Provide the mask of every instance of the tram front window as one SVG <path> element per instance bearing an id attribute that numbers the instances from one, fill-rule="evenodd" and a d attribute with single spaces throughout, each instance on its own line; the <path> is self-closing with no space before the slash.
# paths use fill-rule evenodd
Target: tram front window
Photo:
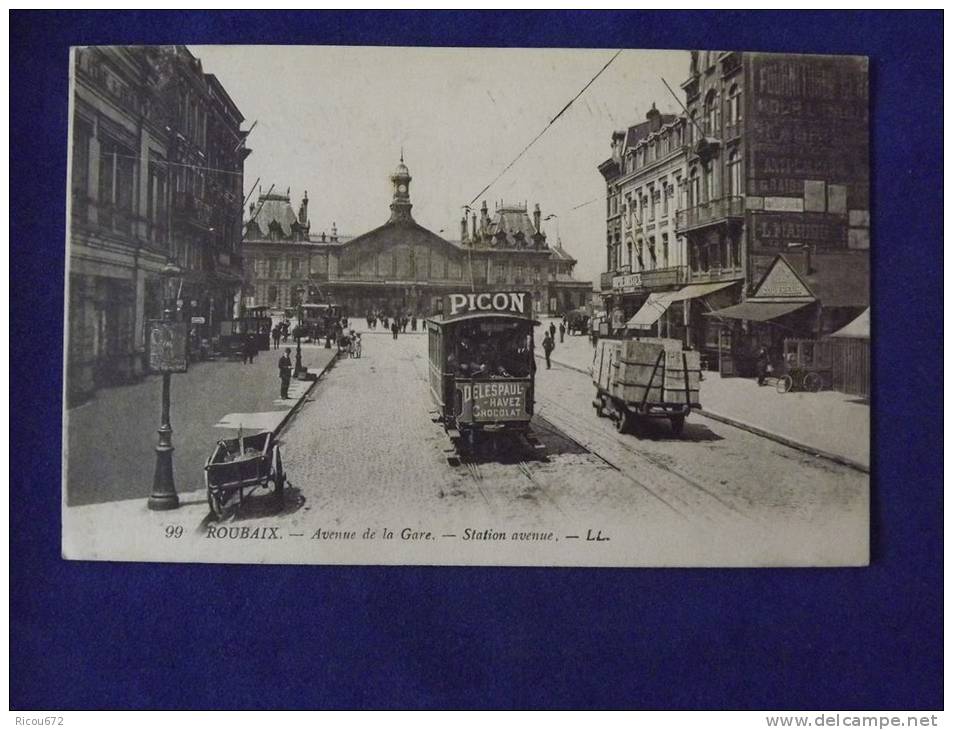
<path id="1" fill-rule="evenodd" d="M 529 328 L 521 323 L 507 322 L 487 322 L 462 326 L 454 347 L 450 350 L 447 360 L 448 369 L 458 377 L 471 378 L 496 378 L 527 377 L 532 373 L 533 361 Z"/>

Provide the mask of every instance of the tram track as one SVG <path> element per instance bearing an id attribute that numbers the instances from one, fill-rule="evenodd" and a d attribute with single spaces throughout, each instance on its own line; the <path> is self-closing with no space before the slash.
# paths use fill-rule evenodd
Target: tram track
<path id="1" fill-rule="evenodd" d="M 565 434 L 576 434 L 575 440 L 585 449 L 618 471 L 631 482 L 651 494 L 683 517 L 700 515 L 710 521 L 736 521 L 740 518 L 751 522 L 753 518 L 719 496 L 695 479 L 672 467 L 663 460 L 626 442 L 614 434 L 605 433 L 600 427 L 586 422 L 584 417 L 554 400 L 544 397 L 538 399 L 546 414 L 545 418 Z M 677 486 L 665 487 L 661 480 L 653 482 L 654 488 L 650 487 L 645 480 L 633 476 L 631 468 L 620 463 L 624 460 L 612 451 L 620 451 L 641 461 L 673 480 Z"/>

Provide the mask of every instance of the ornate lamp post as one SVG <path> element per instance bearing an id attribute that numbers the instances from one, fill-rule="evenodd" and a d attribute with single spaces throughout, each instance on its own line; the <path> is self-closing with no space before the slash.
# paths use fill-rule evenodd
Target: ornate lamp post
<path id="1" fill-rule="evenodd" d="M 185 328 L 174 321 L 174 300 L 166 298 L 162 320 L 153 323 L 150 335 L 150 366 L 154 370 L 162 373 L 161 421 L 158 431 L 158 442 L 155 448 L 156 458 L 152 493 L 148 500 L 148 509 L 153 510 L 168 510 L 177 508 L 179 504 L 173 477 L 173 459 L 172 430 L 170 416 L 170 389 L 172 372 L 183 372 L 186 366 L 185 357 Z M 175 277 L 183 272 L 170 260 L 161 271 L 167 295 Z"/>
<path id="2" fill-rule="evenodd" d="M 297 316 L 296 339 L 296 350 L 294 374 L 294 378 L 299 378 L 304 370 L 302 365 L 301 346 L 301 340 L 303 316 L 303 305 L 302 296 L 306 291 L 303 286 L 299 286 L 295 289 L 297 296 Z"/>

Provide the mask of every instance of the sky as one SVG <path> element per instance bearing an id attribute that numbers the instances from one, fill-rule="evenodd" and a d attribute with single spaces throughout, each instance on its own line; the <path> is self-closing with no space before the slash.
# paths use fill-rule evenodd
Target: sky
<path id="1" fill-rule="evenodd" d="M 273 183 L 277 192 L 290 190 L 295 209 L 307 189 L 312 234 L 330 231 L 333 222 L 341 235 L 358 235 L 387 222 L 392 191 L 389 179 L 402 154 L 413 178 L 410 189 L 415 221 L 447 238 L 459 240 L 462 208 L 502 171 L 612 57 L 616 50 L 409 48 L 311 46 L 191 46 L 206 72 L 215 74 L 246 117 L 245 130 L 257 121 L 246 143 L 253 151 L 244 164 L 246 196 L 258 177 L 264 193 Z M 689 52 L 624 50 L 532 147 L 474 203 L 477 208 L 485 198 L 491 213 L 498 202 L 540 204 L 543 216 L 557 216 L 543 224 L 550 241 L 558 236 L 566 250 L 578 260 L 575 275 L 580 280 L 597 279 L 605 261 L 605 184 L 596 166 L 609 157 L 611 132 L 642 121 L 653 103 L 664 113 L 679 113 L 681 107 L 662 82 L 663 77 L 677 93 L 689 70 Z"/>

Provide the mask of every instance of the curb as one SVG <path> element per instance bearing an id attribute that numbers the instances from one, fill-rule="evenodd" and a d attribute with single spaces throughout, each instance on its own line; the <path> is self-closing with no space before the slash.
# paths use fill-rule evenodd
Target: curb
<path id="1" fill-rule="evenodd" d="M 870 466 L 841 455 L 819 449 L 810 445 L 758 427 L 743 421 L 726 416 L 703 409 L 695 409 L 693 412 L 703 416 L 749 432 L 811 455 L 829 460 L 865 473 L 870 474 Z M 568 364 L 551 357 L 551 362 L 583 374 L 592 375 L 589 371 Z M 544 357 L 537 355 L 536 358 L 545 359 Z"/>
<path id="2" fill-rule="evenodd" d="M 698 414 L 768 439 L 811 455 L 829 460 L 865 473 L 870 474 L 870 466 L 844 456 L 819 449 L 815 447 L 732 418 L 703 409 L 694 410 Z"/>
<path id="3" fill-rule="evenodd" d="M 298 410 L 314 389 L 323 376 L 336 362 L 340 354 L 339 352 L 334 352 L 331 358 L 311 381 L 310 385 L 297 401 L 288 411 L 277 425 L 273 432 L 277 438 L 286 424 Z"/>

